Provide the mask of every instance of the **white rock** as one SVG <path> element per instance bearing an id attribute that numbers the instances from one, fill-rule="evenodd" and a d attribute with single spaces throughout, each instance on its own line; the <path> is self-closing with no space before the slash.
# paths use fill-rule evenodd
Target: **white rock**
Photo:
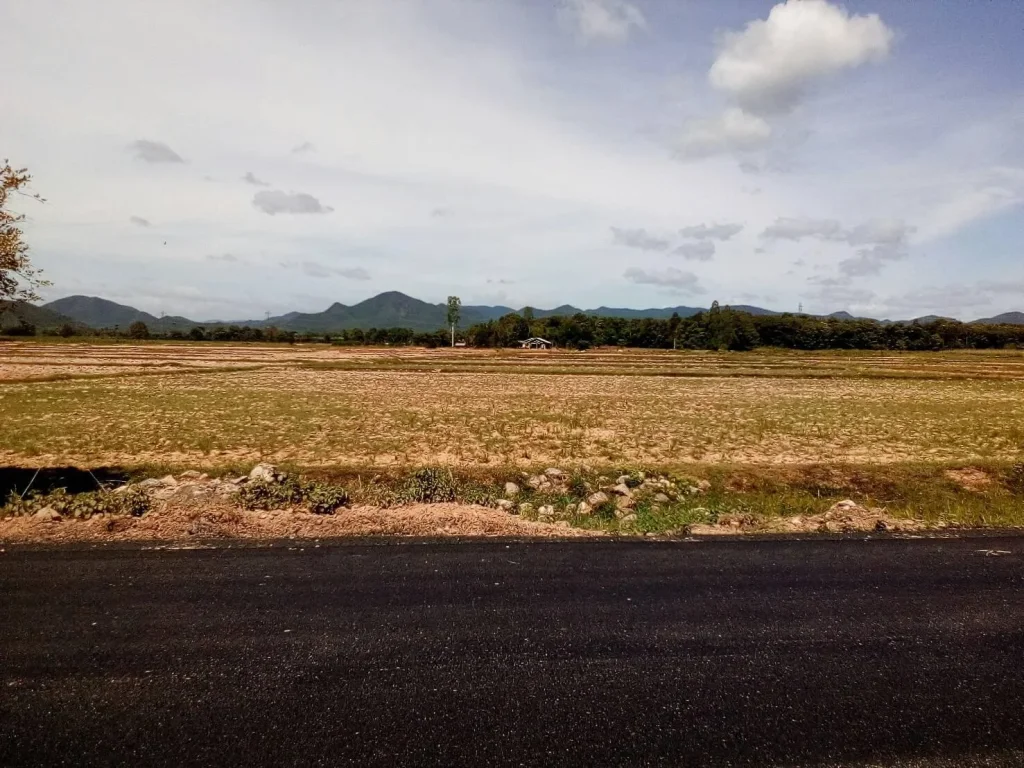
<path id="1" fill-rule="evenodd" d="M 173 475 L 168 475 L 160 479 L 161 483 L 166 486 L 176 486 L 178 482 Z"/>
<path id="2" fill-rule="evenodd" d="M 565 477 L 566 473 L 562 470 L 558 468 L 549 468 L 545 470 L 544 474 L 550 478 L 555 479 L 559 479 Z"/>
<path id="3" fill-rule="evenodd" d="M 590 515 L 592 511 L 592 507 L 585 501 L 579 503 L 576 509 L 576 513 L 582 516 L 586 516 Z"/>
<path id="4" fill-rule="evenodd" d="M 605 493 L 600 491 L 590 495 L 587 500 L 587 503 L 592 507 L 596 507 L 609 501 L 609 496 Z"/>
<path id="5" fill-rule="evenodd" d="M 658 493 L 654 496 L 654 500 L 659 503 L 668 503 L 670 500 L 669 496 L 663 493 Z"/>
<path id="6" fill-rule="evenodd" d="M 47 506 L 40 509 L 31 516 L 31 519 L 36 522 L 45 522 L 58 521 L 61 519 L 61 515 L 51 507 Z"/>
<path id="7" fill-rule="evenodd" d="M 506 497 L 513 497 L 517 496 L 520 492 L 520 487 L 516 483 L 512 482 L 506 482 L 504 486 L 504 492 Z"/>
<path id="8" fill-rule="evenodd" d="M 550 517 L 555 515 L 555 508 L 551 505 L 542 505 L 538 510 L 539 516 L 544 517 Z"/>
<path id="9" fill-rule="evenodd" d="M 632 496 L 632 492 L 630 488 L 624 483 L 619 483 L 611 490 L 617 495 L 622 496 L 627 498 Z"/>
<path id="10" fill-rule="evenodd" d="M 188 470 L 180 474 L 180 479 L 197 480 L 203 478 L 203 474 L 196 470 Z"/>
<path id="11" fill-rule="evenodd" d="M 506 499 L 499 499 L 496 504 L 498 508 L 502 510 L 507 512 L 511 512 L 515 508 L 515 504 L 513 501 Z"/>
<path id="12" fill-rule="evenodd" d="M 253 467 L 249 474 L 249 479 L 263 481 L 272 483 L 277 482 L 280 478 L 276 467 L 270 464 L 264 463 L 260 463 Z"/>
<path id="13" fill-rule="evenodd" d="M 636 522 L 637 517 L 636 514 L 627 514 L 620 519 L 620 524 L 627 525 L 631 525 Z"/>

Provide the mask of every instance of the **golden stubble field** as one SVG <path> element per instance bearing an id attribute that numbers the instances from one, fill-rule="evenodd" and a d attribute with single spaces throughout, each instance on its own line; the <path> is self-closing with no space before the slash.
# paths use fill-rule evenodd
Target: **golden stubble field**
<path id="1" fill-rule="evenodd" d="M 596 350 L 583 353 L 475 350 L 369 349 L 320 345 L 172 344 L 73 344 L 20 342 L 0 344 L 0 464 L 26 466 L 67 464 L 137 466 L 160 463 L 216 466 L 265 460 L 314 467 L 386 467 L 433 464 L 479 467 L 513 464 L 680 466 L 701 462 L 768 464 L 935 462 L 1017 459 L 1024 450 L 1024 357 L 1019 353 L 726 353 Z"/>

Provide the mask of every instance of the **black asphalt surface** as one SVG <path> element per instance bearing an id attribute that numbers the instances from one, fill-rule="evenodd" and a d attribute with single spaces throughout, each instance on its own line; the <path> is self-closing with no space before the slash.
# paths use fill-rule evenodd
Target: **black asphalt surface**
<path id="1" fill-rule="evenodd" d="M 0 559 L 0 766 L 569 765 L 741 765 L 1024 766 L 1024 538 L 978 538 L 957 540 L 441 543 L 356 542 L 168 551 L 140 548 L 6 549 Z"/>

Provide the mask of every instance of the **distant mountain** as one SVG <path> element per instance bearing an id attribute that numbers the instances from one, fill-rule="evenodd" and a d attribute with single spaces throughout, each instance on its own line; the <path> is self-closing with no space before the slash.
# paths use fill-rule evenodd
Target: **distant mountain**
<path id="1" fill-rule="evenodd" d="M 392 290 L 353 305 L 335 303 L 322 312 L 289 312 L 266 320 L 212 321 L 196 321 L 177 316 L 158 317 L 132 307 L 96 297 L 74 296 L 56 300 L 40 307 L 25 304 L 26 312 L 43 312 L 38 321 L 28 320 L 39 327 L 54 327 L 70 320 L 95 328 L 125 328 L 133 322 L 142 321 L 153 331 L 187 330 L 200 324 L 208 329 L 229 324 L 257 327 L 274 326 L 282 330 L 323 333 L 359 328 L 363 329 L 400 327 L 427 332 L 444 328 L 446 323 L 446 308 L 444 304 L 432 304 Z M 706 310 L 697 307 L 683 306 L 641 309 L 621 308 L 603 306 L 585 310 L 566 304 L 548 310 L 531 308 L 535 317 L 542 318 L 556 315 L 569 316 L 581 313 L 591 316 L 617 317 L 628 319 L 666 319 L 677 313 L 682 317 L 689 317 Z M 506 306 L 466 305 L 462 307 L 460 328 L 496 319 L 512 312 L 524 313 L 526 308 L 516 310 Z M 1011 312 L 974 322 L 1024 324 L 1024 312 Z M 757 315 L 778 315 L 782 313 L 751 305 L 730 305 L 733 309 Z M 860 319 L 843 310 L 824 317 L 842 320 Z M 930 322 L 938 316 L 918 317 L 915 322 Z M 4 320 L 9 326 L 17 320 Z"/>
<path id="2" fill-rule="evenodd" d="M 1015 311 L 1003 313 L 989 318 L 979 319 L 972 322 L 975 324 L 1003 324 L 1024 325 L 1024 313 Z"/>
<path id="3" fill-rule="evenodd" d="M 38 306 L 22 301 L 17 302 L 0 303 L 0 328 L 6 328 L 18 326 L 23 321 L 40 329 L 47 329 L 58 328 L 65 324 L 69 324 L 79 329 L 85 325 L 72 318 L 52 309 L 47 306 Z"/>
<path id="4" fill-rule="evenodd" d="M 119 327 L 125 329 L 133 322 L 142 321 L 152 330 L 162 331 L 178 329 L 187 329 L 195 325 L 195 322 L 183 317 L 167 316 L 160 318 L 132 307 L 97 297 L 76 295 L 49 302 L 41 307 L 64 315 L 92 328 L 108 328 Z"/>

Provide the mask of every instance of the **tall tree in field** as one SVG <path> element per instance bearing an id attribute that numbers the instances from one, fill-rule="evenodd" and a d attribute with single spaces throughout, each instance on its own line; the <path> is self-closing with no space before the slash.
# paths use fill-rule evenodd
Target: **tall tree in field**
<path id="1" fill-rule="evenodd" d="M 460 319 L 461 313 L 461 299 L 456 296 L 449 296 L 447 300 L 447 321 L 451 329 L 451 344 L 453 348 L 455 344 L 455 328 Z"/>
<path id="2" fill-rule="evenodd" d="M 39 299 L 35 289 L 49 284 L 40 278 L 40 271 L 32 267 L 28 254 L 28 246 L 22 239 L 23 233 L 19 225 L 25 218 L 25 214 L 11 210 L 10 203 L 15 196 L 43 202 L 41 196 L 27 192 L 31 178 L 26 169 L 15 169 L 4 159 L 0 174 L 0 308 L 8 301 L 34 301 Z"/>

